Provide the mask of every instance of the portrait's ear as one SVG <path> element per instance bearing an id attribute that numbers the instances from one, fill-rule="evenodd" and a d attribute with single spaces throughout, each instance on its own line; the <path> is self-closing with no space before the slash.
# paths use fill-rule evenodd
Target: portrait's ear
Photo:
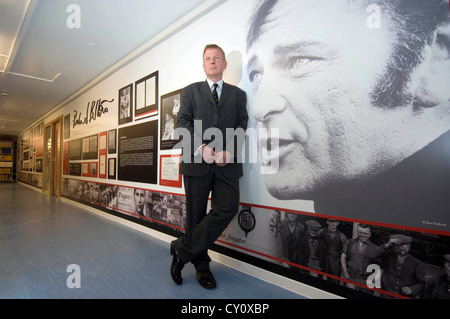
<path id="1" fill-rule="evenodd" d="M 411 77 L 411 91 L 414 97 L 413 104 L 415 108 L 433 107 L 450 101 L 450 91 L 448 87 L 450 71 L 450 22 L 438 28 L 432 41 L 423 51 L 423 61 L 418 67 Z"/>

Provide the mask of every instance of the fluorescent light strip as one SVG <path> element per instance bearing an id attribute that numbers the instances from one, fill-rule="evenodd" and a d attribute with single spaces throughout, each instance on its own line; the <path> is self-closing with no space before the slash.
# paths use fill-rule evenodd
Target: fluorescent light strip
<path id="1" fill-rule="evenodd" d="M 62 73 L 57 73 L 54 78 L 50 80 L 48 79 L 41 78 L 28 75 L 21 74 L 12 72 L 7 73 L 9 74 L 24 77 L 37 80 L 53 83 L 61 74 Z"/>

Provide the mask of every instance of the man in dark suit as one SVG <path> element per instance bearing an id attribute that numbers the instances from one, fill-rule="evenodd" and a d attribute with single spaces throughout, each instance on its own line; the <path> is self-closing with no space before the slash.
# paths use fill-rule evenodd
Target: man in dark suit
<path id="1" fill-rule="evenodd" d="M 171 277 L 177 285 L 182 283 L 181 271 L 186 263 L 191 262 L 196 267 L 198 283 L 205 288 L 212 288 L 216 286 L 216 281 L 209 268 L 210 258 L 207 251 L 231 221 L 237 212 L 239 205 L 239 178 L 243 175 L 242 164 L 239 154 L 243 142 L 248 119 L 246 107 L 247 102 L 246 93 L 240 89 L 223 81 L 223 73 L 227 66 L 225 53 L 219 46 L 212 44 L 205 47 L 203 54 L 203 68 L 207 77 L 206 81 L 191 84 L 183 89 L 181 106 L 177 121 L 177 128 L 189 132 L 189 136 L 183 135 L 183 157 L 180 170 L 184 177 L 184 183 L 186 195 L 186 216 L 185 235 L 171 243 L 171 253 L 173 257 L 171 268 Z M 211 211 L 207 214 L 207 205 L 210 192 L 211 192 Z"/>

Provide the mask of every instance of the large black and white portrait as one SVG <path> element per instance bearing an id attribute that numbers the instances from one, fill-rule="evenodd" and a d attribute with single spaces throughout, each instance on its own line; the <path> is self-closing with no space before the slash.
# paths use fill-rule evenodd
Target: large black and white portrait
<path id="1" fill-rule="evenodd" d="M 313 200 L 315 213 L 410 226 L 450 230 L 450 89 L 450 25 L 448 1 L 433 0 L 387 1 L 363 1 L 267 0 L 258 2 L 248 28 L 247 41 L 247 75 L 251 85 L 251 113 L 257 127 L 279 129 L 279 144 L 268 138 L 260 139 L 263 165 L 270 165 L 276 155 L 278 162 L 277 172 L 263 176 L 268 192 L 275 198 L 283 201 L 298 200 Z"/>

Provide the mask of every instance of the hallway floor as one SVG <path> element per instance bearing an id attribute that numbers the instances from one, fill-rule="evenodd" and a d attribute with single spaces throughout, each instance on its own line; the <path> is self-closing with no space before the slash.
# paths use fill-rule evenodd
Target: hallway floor
<path id="1" fill-rule="evenodd" d="M 168 243 L 100 216 L 88 210 L 44 194 L 20 183 L 0 184 L 0 298 L 5 299 L 154 299 L 304 299 L 300 295 L 263 281 L 213 261 L 211 268 L 219 285 L 215 289 L 209 290 L 202 288 L 196 281 L 194 268 L 190 265 L 185 266 L 183 273 L 184 283 L 179 287 L 172 282 L 169 272 L 171 260 Z M 75 274 L 67 270 L 68 265 L 79 265 L 81 288 L 68 288 L 67 281 L 72 282 Z"/>

